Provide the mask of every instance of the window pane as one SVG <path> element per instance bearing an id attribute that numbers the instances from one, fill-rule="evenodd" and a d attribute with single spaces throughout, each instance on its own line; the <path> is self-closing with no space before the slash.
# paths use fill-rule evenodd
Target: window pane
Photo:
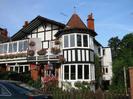
<path id="1" fill-rule="evenodd" d="M 83 35 L 83 45 L 84 47 L 88 47 L 88 39 L 87 35 Z"/>
<path id="2" fill-rule="evenodd" d="M 12 44 L 10 42 L 9 47 L 9 52 L 12 52 Z"/>
<path id="3" fill-rule="evenodd" d="M 108 68 L 106 68 L 106 73 L 108 73 Z"/>
<path id="4" fill-rule="evenodd" d="M 89 79 L 89 65 L 84 65 L 84 77 L 85 79 Z"/>
<path id="5" fill-rule="evenodd" d="M 10 71 L 13 71 L 13 67 L 10 67 Z"/>
<path id="6" fill-rule="evenodd" d="M 82 79 L 82 65 L 78 65 L 78 79 Z"/>
<path id="7" fill-rule="evenodd" d="M 81 35 L 77 35 L 77 46 L 81 46 L 82 42 L 81 44 Z"/>
<path id="8" fill-rule="evenodd" d="M 3 45 L 0 45 L 0 53 L 3 53 Z"/>
<path id="9" fill-rule="evenodd" d="M 23 72 L 23 66 L 20 66 L 19 71 L 19 72 Z"/>
<path id="10" fill-rule="evenodd" d="M 13 43 L 13 52 L 17 52 L 17 43 Z"/>
<path id="11" fill-rule="evenodd" d="M 70 35 L 70 47 L 74 47 L 75 45 L 75 36 L 74 35 Z"/>
<path id="12" fill-rule="evenodd" d="M 28 41 L 24 41 L 24 51 L 26 51 L 28 47 Z"/>
<path id="13" fill-rule="evenodd" d="M 29 70 L 28 66 L 25 66 L 25 72 L 29 71 Z"/>
<path id="14" fill-rule="evenodd" d="M 68 47 L 68 36 L 64 36 L 64 47 Z"/>
<path id="15" fill-rule="evenodd" d="M 4 53 L 7 53 L 7 44 L 4 44 Z"/>
<path id="16" fill-rule="evenodd" d="M 64 79 L 69 79 L 69 66 L 67 65 L 65 66 L 64 67 Z"/>
<path id="17" fill-rule="evenodd" d="M 90 51 L 90 61 L 93 62 L 94 62 L 94 52 L 92 51 Z"/>
<path id="18" fill-rule="evenodd" d="M 75 78 L 75 65 L 71 65 L 71 80 L 74 80 Z"/>
<path id="19" fill-rule="evenodd" d="M 18 72 L 18 67 L 15 67 L 15 72 Z"/>
<path id="20" fill-rule="evenodd" d="M 23 51 L 23 42 L 21 42 L 23 41 L 19 42 L 19 51 Z"/>

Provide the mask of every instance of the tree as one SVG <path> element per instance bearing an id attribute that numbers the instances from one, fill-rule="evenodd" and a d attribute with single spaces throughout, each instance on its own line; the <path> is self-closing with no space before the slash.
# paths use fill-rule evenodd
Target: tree
<path id="1" fill-rule="evenodd" d="M 124 92 L 124 87 L 125 89 L 124 82 L 124 74 L 123 67 L 127 68 L 125 69 L 128 70 L 128 67 L 133 66 L 133 33 L 130 33 L 126 35 L 122 38 L 123 39 L 119 41 L 118 38 L 112 39 L 112 37 L 109 41 L 109 44 L 112 50 L 112 53 L 115 55 L 112 55 L 116 57 L 113 60 L 113 75 L 112 84 L 110 88 L 113 90 L 120 92 Z M 128 73 L 129 72 L 125 73 L 128 74 Z M 129 80 L 130 79 L 126 80 L 129 81 Z"/>
<path id="2" fill-rule="evenodd" d="M 112 57 L 114 60 L 116 56 L 117 58 L 117 53 L 119 49 L 120 41 L 121 40 L 117 37 L 119 36 L 115 37 L 112 37 L 108 42 L 108 46 L 111 48 L 112 52 Z"/>

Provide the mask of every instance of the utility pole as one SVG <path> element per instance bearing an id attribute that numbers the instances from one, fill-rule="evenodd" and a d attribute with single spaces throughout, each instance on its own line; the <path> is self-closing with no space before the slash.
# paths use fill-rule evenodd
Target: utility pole
<path id="1" fill-rule="evenodd" d="M 125 66 L 123 68 L 124 74 L 124 78 L 125 90 L 127 96 L 127 84 L 126 71 Z"/>

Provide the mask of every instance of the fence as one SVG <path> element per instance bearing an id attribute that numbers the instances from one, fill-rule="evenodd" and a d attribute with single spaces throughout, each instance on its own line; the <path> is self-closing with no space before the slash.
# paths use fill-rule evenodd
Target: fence
<path id="1" fill-rule="evenodd" d="M 100 90 L 97 90 L 95 93 L 90 91 L 78 91 L 76 90 L 68 91 L 57 90 L 53 92 L 52 91 L 53 99 L 130 99 L 129 95 L 123 94 L 112 94 L 108 92 L 104 92 Z"/>

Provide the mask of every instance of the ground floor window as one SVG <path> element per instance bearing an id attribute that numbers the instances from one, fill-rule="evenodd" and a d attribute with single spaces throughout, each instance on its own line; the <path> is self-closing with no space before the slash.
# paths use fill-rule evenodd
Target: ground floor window
<path id="1" fill-rule="evenodd" d="M 64 70 L 63 71 L 64 76 L 64 80 L 86 80 L 90 79 L 95 76 L 94 73 L 95 75 L 94 71 L 95 73 L 94 69 L 90 69 L 93 68 L 94 65 L 92 64 L 73 64 L 75 65 L 71 64 L 73 65 L 69 64 L 69 65 L 65 65 L 63 66 Z"/>
<path id="2" fill-rule="evenodd" d="M 13 67 L 10 67 L 10 71 L 13 71 Z"/>
<path id="3" fill-rule="evenodd" d="M 18 67 L 15 67 L 15 72 L 18 72 Z"/>
<path id="4" fill-rule="evenodd" d="M 10 71 L 13 71 L 19 73 L 25 72 L 29 71 L 29 66 L 21 65 L 20 66 L 18 65 L 16 66 L 10 66 Z"/>
<path id="5" fill-rule="evenodd" d="M 27 66 L 25 66 L 25 72 L 28 72 L 29 71 L 29 67 Z"/>
<path id="6" fill-rule="evenodd" d="M 22 73 L 23 71 L 23 66 L 20 66 L 19 68 L 19 72 Z"/>

